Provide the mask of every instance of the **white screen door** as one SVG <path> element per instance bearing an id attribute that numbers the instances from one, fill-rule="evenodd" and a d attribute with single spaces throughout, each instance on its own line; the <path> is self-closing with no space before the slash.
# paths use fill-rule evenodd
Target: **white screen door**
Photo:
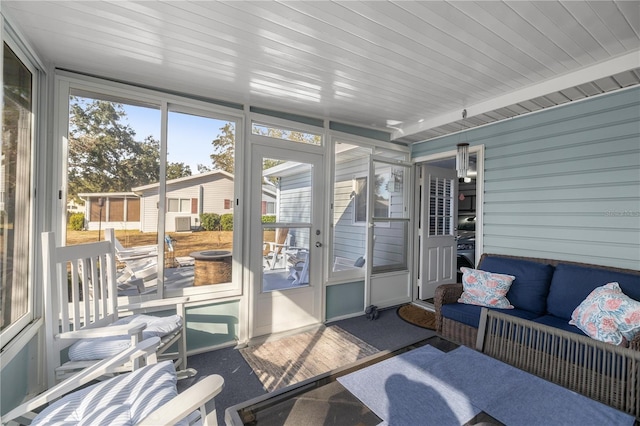
<path id="1" fill-rule="evenodd" d="M 455 170 L 422 165 L 421 175 L 418 180 L 420 191 L 420 209 L 418 221 L 419 247 L 420 252 L 419 259 L 418 279 L 420 290 L 419 299 L 427 299 L 433 297 L 437 286 L 447 283 L 452 283 L 456 281 L 456 242 L 455 238 L 457 219 L 457 179 Z"/>
<path id="2" fill-rule="evenodd" d="M 379 156 L 371 156 L 368 183 L 367 218 L 368 227 L 368 268 L 369 280 L 367 288 L 368 292 L 368 303 L 381 307 L 391 306 L 410 301 L 412 293 L 410 277 L 410 230 L 411 164 Z"/>
<path id="3" fill-rule="evenodd" d="M 324 240 L 322 221 L 322 155 L 307 152 L 301 153 L 291 150 L 255 144 L 252 150 L 252 179 L 251 256 L 252 260 L 251 337 L 283 332 L 317 324 L 322 321 L 321 308 L 321 283 L 322 247 Z"/>

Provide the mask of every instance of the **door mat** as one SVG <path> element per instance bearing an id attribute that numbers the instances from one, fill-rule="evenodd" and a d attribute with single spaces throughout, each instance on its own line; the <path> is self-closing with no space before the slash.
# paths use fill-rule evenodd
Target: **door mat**
<path id="1" fill-rule="evenodd" d="M 407 304 L 398 308 L 397 312 L 399 317 L 407 322 L 420 327 L 428 329 L 435 330 L 435 313 L 411 304 Z"/>
<path id="2" fill-rule="evenodd" d="M 254 346 L 241 349 L 240 352 L 264 386 L 266 390 L 270 392 L 352 363 L 360 359 L 380 352 L 375 348 L 337 326 L 331 326 L 319 330 L 303 333 Z"/>

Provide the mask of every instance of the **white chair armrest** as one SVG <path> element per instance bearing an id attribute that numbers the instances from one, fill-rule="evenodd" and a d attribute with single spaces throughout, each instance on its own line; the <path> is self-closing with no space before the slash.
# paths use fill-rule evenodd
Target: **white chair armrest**
<path id="1" fill-rule="evenodd" d="M 142 323 L 135 324 L 126 324 L 104 327 L 100 327 L 77 330 L 58 334 L 55 338 L 62 339 L 75 339 L 96 338 L 125 335 L 135 335 L 141 333 L 146 328 L 146 324 Z"/>
<path id="2" fill-rule="evenodd" d="M 141 357 L 145 357 L 148 363 L 156 361 L 155 353 L 159 346 L 161 340 L 157 337 L 153 337 L 143 341 L 132 347 L 114 356 L 101 361 L 79 372 L 34 398 L 8 412 L 1 418 L 1 423 L 4 424 L 12 420 L 21 419 L 32 417 L 33 411 L 38 408 L 63 396 L 100 377 L 113 372 L 120 366 Z"/>
<path id="3" fill-rule="evenodd" d="M 154 309 L 179 305 L 184 304 L 189 301 L 189 297 L 181 297 L 179 298 L 161 299 L 155 300 L 151 300 L 142 302 L 134 303 L 126 305 L 118 306 L 118 310 L 121 312 L 129 311 L 133 312 L 140 311 L 148 309 Z"/>
<path id="4" fill-rule="evenodd" d="M 205 408 L 205 404 L 221 392 L 224 386 L 224 379 L 218 375 L 211 375 L 206 377 L 190 387 L 167 403 L 153 412 L 138 424 L 140 426 L 148 425 L 153 426 L 160 424 L 175 424 L 180 420 L 185 418 L 194 411 L 199 409 L 201 413 L 203 425 L 216 425 L 215 410 L 207 415 Z"/>

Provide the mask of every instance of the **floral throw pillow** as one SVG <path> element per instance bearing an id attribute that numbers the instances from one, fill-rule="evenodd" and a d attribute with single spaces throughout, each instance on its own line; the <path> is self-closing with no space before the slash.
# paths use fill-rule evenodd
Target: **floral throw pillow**
<path id="1" fill-rule="evenodd" d="M 463 267 L 462 266 L 463 278 L 462 276 L 463 292 L 458 301 L 460 303 L 470 304 L 503 309 L 512 309 L 514 308 L 506 297 L 505 297 L 515 277 L 510 275 L 494 273 Z"/>
<path id="2" fill-rule="evenodd" d="M 617 345 L 632 340 L 635 335 L 640 332 L 640 302 L 634 300 L 623 293 L 617 281 L 595 288 L 587 297 L 573 312 L 569 323 L 575 325 L 592 338 Z"/>

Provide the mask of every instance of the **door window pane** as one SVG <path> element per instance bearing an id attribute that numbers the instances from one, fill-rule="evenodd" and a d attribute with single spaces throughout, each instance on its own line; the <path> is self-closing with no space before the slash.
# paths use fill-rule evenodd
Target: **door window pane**
<path id="1" fill-rule="evenodd" d="M 272 158 L 263 158 L 263 181 L 267 188 L 263 188 L 263 200 L 265 196 L 265 189 L 275 196 L 274 203 L 276 207 L 275 216 L 276 225 L 268 225 L 263 215 L 263 292 L 306 286 L 309 284 L 310 261 L 309 256 L 310 232 L 312 208 L 312 188 L 313 166 L 309 164 L 290 161 L 286 162 Z M 277 225 L 279 223 L 287 223 L 286 227 Z"/>
<path id="2" fill-rule="evenodd" d="M 373 230 L 373 252 L 372 271 L 376 273 L 407 269 L 407 255 L 408 239 L 408 221 L 396 221 L 392 222 L 376 221 Z"/>
<path id="3" fill-rule="evenodd" d="M 394 271 L 407 269 L 408 228 L 409 224 L 408 191 L 404 184 L 405 177 L 409 174 L 408 166 L 394 165 L 374 160 L 373 165 L 376 185 L 375 194 L 376 205 L 374 210 L 372 243 L 373 247 L 372 272 L 377 273 Z"/>
<path id="4" fill-rule="evenodd" d="M 4 330 L 29 312 L 29 278 L 30 242 L 29 235 L 31 212 L 31 178 L 32 122 L 32 74 L 5 43 L 3 63 L 3 118 L 0 177 L 0 329 Z"/>

